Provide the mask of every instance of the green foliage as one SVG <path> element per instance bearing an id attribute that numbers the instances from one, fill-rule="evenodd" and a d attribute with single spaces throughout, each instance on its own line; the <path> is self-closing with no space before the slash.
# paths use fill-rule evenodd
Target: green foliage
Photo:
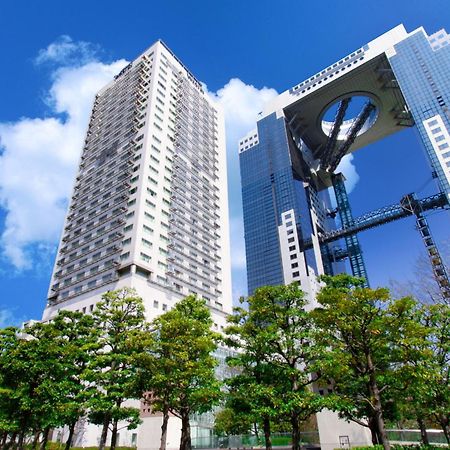
<path id="1" fill-rule="evenodd" d="M 225 436 L 240 435 L 249 433 L 252 428 L 253 424 L 251 420 L 251 415 L 249 414 L 236 413 L 235 410 L 229 407 L 226 407 L 218 412 L 215 417 L 214 432 L 219 436 Z"/>
<path id="2" fill-rule="evenodd" d="M 109 291 L 102 296 L 102 301 L 97 304 L 93 312 L 94 326 L 101 330 L 98 340 L 98 349 L 86 368 L 84 378 L 90 385 L 91 393 L 88 400 L 90 422 L 103 425 L 103 429 L 100 447 L 103 446 L 109 424 L 113 422 L 113 429 L 112 446 L 114 446 L 115 435 L 114 428 L 117 432 L 117 422 L 123 420 L 129 422 L 128 429 L 136 428 L 140 421 L 138 408 L 123 407 L 124 401 L 128 399 L 140 399 L 142 392 L 139 384 L 141 363 L 147 351 L 145 344 L 146 326 L 143 301 L 134 290 L 126 288 L 116 291 Z"/>
<path id="3" fill-rule="evenodd" d="M 328 399 L 316 394 L 310 387 L 317 378 L 311 375 L 317 373 L 316 366 L 323 348 L 314 340 L 314 325 L 310 314 L 306 309 L 306 298 L 296 283 L 287 286 L 270 286 L 257 289 L 252 297 L 248 298 L 248 310 L 236 308 L 226 332 L 228 337 L 225 342 L 238 350 L 237 355 L 229 360 L 230 365 L 239 369 L 240 373 L 229 381 L 231 400 L 228 404 L 239 414 L 247 411 L 255 422 L 266 423 L 265 433 L 268 434 L 267 421 L 274 420 L 280 421 L 290 420 L 293 433 L 293 448 L 300 446 L 299 422 L 325 407 Z"/>
<path id="4" fill-rule="evenodd" d="M 398 403 L 394 400 L 398 394 L 414 383 L 417 387 L 426 380 L 424 343 L 429 331 L 420 322 L 420 309 L 415 301 L 408 297 L 397 300 L 392 300 L 387 289 L 368 289 L 363 287 L 361 280 L 347 275 L 341 275 L 334 277 L 322 276 L 325 285 L 317 297 L 320 307 L 313 312 L 319 331 L 318 337 L 327 348 L 321 359 L 321 372 L 332 381 L 337 395 L 334 407 L 346 418 L 359 421 L 366 416 L 373 435 L 387 446 L 387 439 L 384 429 L 384 417 L 396 417 Z"/>

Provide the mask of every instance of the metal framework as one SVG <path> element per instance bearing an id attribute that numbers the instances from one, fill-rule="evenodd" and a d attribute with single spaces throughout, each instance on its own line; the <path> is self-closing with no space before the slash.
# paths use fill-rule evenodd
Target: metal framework
<path id="1" fill-rule="evenodd" d="M 328 243 L 356 233 L 413 215 L 414 213 L 407 209 L 406 210 L 401 203 L 388 206 L 372 211 L 354 219 L 352 224 L 338 229 L 327 232 L 321 235 L 320 243 Z M 448 203 L 445 194 L 440 193 L 422 199 L 416 200 L 420 205 L 422 212 L 435 209 L 448 207 Z"/>
<path id="2" fill-rule="evenodd" d="M 367 274 L 357 236 L 358 232 L 369 229 L 413 215 L 416 215 L 416 226 L 420 233 L 428 253 L 434 276 L 444 299 L 450 300 L 450 278 L 431 233 L 427 220 L 423 214 L 426 211 L 450 207 L 445 194 L 440 193 L 419 200 L 415 194 L 409 194 L 403 197 L 399 204 L 390 205 L 365 214 L 353 219 L 344 183 L 344 178 L 342 174 L 335 174 L 333 178 L 333 185 L 342 227 L 319 235 L 319 240 L 324 258 L 327 272 L 331 273 L 331 263 L 349 258 L 353 275 L 363 277 L 367 280 Z M 327 244 L 345 238 L 346 249 L 338 248 L 330 249 Z M 312 248 L 312 240 L 305 240 L 303 244 L 304 249 Z"/>
<path id="3" fill-rule="evenodd" d="M 321 163 L 321 167 L 325 168 L 329 165 L 332 155 L 336 146 L 338 136 L 348 107 L 352 97 L 347 97 L 340 102 L 338 107 L 333 125 L 329 135 L 323 157 Z"/>
<path id="4" fill-rule="evenodd" d="M 377 107 L 370 101 L 367 102 L 357 117 L 353 122 L 351 128 L 349 129 L 345 139 L 339 147 L 335 149 L 338 135 L 345 117 L 345 114 L 351 100 L 351 97 L 347 97 L 340 101 L 333 125 L 331 129 L 323 155 L 321 159 L 321 168 L 331 173 L 334 173 L 341 160 L 354 142 L 360 130 L 361 130 L 373 111 Z"/>
<path id="5" fill-rule="evenodd" d="M 423 210 L 421 202 L 416 197 L 414 194 L 407 194 L 400 202 L 403 209 L 416 216 L 416 224 L 425 245 L 436 281 L 438 283 L 443 299 L 450 300 L 450 279 L 437 247 L 433 238 L 427 221 L 423 214 Z"/>
<path id="6" fill-rule="evenodd" d="M 344 176 L 340 173 L 332 176 L 332 180 L 339 214 L 341 221 L 342 227 L 346 228 L 354 226 L 354 221 L 344 182 Z M 362 254 L 361 248 L 356 233 L 345 235 L 345 241 L 351 268 L 353 275 L 366 279 L 366 284 L 368 287 L 368 277 Z"/>

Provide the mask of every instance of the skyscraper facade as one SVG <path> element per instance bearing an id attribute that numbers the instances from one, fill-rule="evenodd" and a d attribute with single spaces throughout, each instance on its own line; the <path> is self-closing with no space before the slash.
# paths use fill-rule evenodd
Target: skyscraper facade
<path id="1" fill-rule="evenodd" d="M 44 319 L 52 316 L 59 308 L 90 310 L 103 292 L 122 286 L 136 287 L 147 303 L 146 307 L 150 318 L 171 307 L 174 302 L 192 292 L 203 298 L 219 316 L 231 310 L 226 163 L 223 114 L 204 92 L 201 85 L 190 72 L 162 42 L 158 41 L 138 58 L 127 66 L 96 96 L 70 204 L 54 267 Z"/>
<path id="2" fill-rule="evenodd" d="M 57 254 L 43 320 L 50 320 L 61 308 L 89 313 L 105 292 L 123 287 L 135 288 L 144 301 L 148 320 L 168 310 L 179 300 L 189 294 L 195 294 L 206 301 L 211 310 L 215 330 L 221 330 L 232 307 L 231 292 L 227 184 L 224 121 L 222 112 L 203 90 L 202 85 L 162 41 L 158 41 L 115 76 L 114 80 L 96 95 L 70 204 Z M 142 405 L 143 424 L 137 432 L 123 431 L 120 444 L 135 445 L 138 437 L 147 445 L 155 446 L 160 432 L 160 422 Z M 76 439 L 76 445 L 96 445 L 99 434 L 95 426 L 79 427 Z M 179 427 L 169 424 L 169 439 L 174 448 L 178 442 Z"/>
<path id="3" fill-rule="evenodd" d="M 334 274 L 345 270 L 344 260 L 349 258 L 352 274 L 368 278 L 356 232 L 371 227 L 376 221 L 354 221 L 339 164 L 345 155 L 407 127 L 416 127 L 429 159 L 431 172 L 438 185 L 440 206 L 447 204 L 450 197 L 450 151 L 449 147 L 450 113 L 448 108 L 450 100 L 450 37 L 443 29 L 429 37 L 422 27 L 409 34 L 401 24 L 282 94 L 266 105 L 258 117 L 257 128 L 240 140 L 239 149 L 243 201 L 248 283 L 249 294 L 261 285 L 299 282 L 313 303 L 318 288 L 317 275 Z M 380 211 L 378 220 L 393 220 L 386 211 Z M 336 205 L 330 201 L 330 190 L 336 199 Z M 344 239 L 346 243 L 336 245 L 338 238 Z"/>

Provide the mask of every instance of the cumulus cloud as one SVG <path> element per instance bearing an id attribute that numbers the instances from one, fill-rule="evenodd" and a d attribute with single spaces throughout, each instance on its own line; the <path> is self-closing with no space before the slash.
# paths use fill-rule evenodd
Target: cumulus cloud
<path id="1" fill-rule="evenodd" d="M 79 65 L 55 66 L 51 74 L 52 84 L 47 95 L 47 103 L 50 107 L 50 117 L 40 118 L 23 118 L 15 122 L 0 124 L 0 205 L 6 212 L 5 225 L 0 240 L 3 254 L 18 270 L 36 267 L 39 258 L 47 258 L 57 243 L 66 210 L 75 172 L 81 149 L 90 111 L 95 93 L 126 65 L 127 61 L 121 60 L 106 64 L 93 60 Z M 74 48 L 81 45 L 64 36 L 60 41 L 52 44 L 39 54 L 39 61 L 52 58 L 54 62 L 68 62 L 67 57 L 75 54 Z M 82 43 L 81 48 L 89 48 L 86 43 Z M 86 58 L 89 51 L 83 53 Z"/>
<path id="2" fill-rule="evenodd" d="M 98 46 L 89 42 L 81 41 L 73 41 L 71 37 L 67 35 L 62 35 L 57 40 L 50 44 L 45 49 L 41 49 L 35 59 L 35 63 L 38 64 L 50 63 L 68 66 L 80 66 L 95 59 L 100 50 Z"/>
<path id="3" fill-rule="evenodd" d="M 336 170 L 336 173 L 342 172 L 346 179 L 345 183 L 348 194 L 353 190 L 360 178 L 353 163 L 354 158 L 354 154 L 348 154 L 343 157 L 338 166 Z"/>

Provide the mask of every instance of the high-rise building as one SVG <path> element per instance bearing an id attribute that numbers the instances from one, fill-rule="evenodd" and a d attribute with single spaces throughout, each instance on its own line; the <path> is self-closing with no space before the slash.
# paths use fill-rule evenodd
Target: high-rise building
<path id="1" fill-rule="evenodd" d="M 319 288 L 318 275 L 339 273 L 346 270 L 345 259 L 349 260 L 352 274 L 368 278 L 357 235 L 360 231 L 410 215 L 415 215 L 418 227 L 429 254 L 434 273 L 443 295 L 450 299 L 449 278 L 430 233 L 424 213 L 428 209 L 449 207 L 450 190 L 450 37 L 443 29 L 429 37 L 422 27 L 409 34 L 401 24 L 283 93 L 267 104 L 259 115 L 256 128 L 239 141 L 239 153 L 242 187 L 248 285 L 249 295 L 259 286 L 285 284 L 297 281 L 308 295 L 312 307 L 315 302 L 315 295 Z M 343 176 L 339 171 L 339 164 L 343 156 L 403 129 L 415 126 L 428 156 L 432 175 L 438 184 L 438 193 L 422 200 L 409 193 L 398 203 L 354 219 L 352 214 Z M 317 415 L 322 450 L 337 447 L 342 436 L 352 445 L 364 445 L 364 434 L 361 429 L 343 424 L 331 412 L 325 411 Z M 330 199 L 334 194 L 336 206 Z"/>
<path id="2" fill-rule="evenodd" d="M 450 37 L 443 29 L 429 37 L 422 27 L 408 34 L 403 25 L 399 25 L 285 92 L 266 105 L 258 118 L 256 129 L 240 140 L 239 147 L 249 294 L 259 286 L 299 281 L 313 303 L 318 286 L 317 276 L 345 271 L 344 259 L 348 257 L 353 275 L 368 278 L 356 232 L 409 215 L 416 214 L 420 229 L 426 221 L 422 213 L 428 209 L 447 206 L 450 198 Z M 360 218 L 353 218 L 345 189 L 344 179 L 338 167 L 343 156 L 402 129 L 417 126 L 430 163 L 431 172 L 437 183 L 439 192 L 436 196 L 420 200 L 413 196 L 405 197 L 400 203 Z M 449 295 L 448 276 L 443 273 L 440 287 Z M 431 239 L 424 240 L 431 256 L 436 252 Z M 334 190 L 337 210 L 330 201 L 330 187 Z M 339 248 L 335 245 L 339 238 L 345 238 L 345 246 Z M 439 278 L 443 268 L 435 265 L 435 276 Z M 341 222 L 335 223 L 336 214 Z"/>
<path id="3" fill-rule="evenodd" d="M 232 307 L 230 264 L 226 160 L 223 114 L 204 91 L 201 84 L 163 42 L 158 41 L 124 69 L 96 95 L 70 204 L 57 254 L 43 320 L 50 320 L 61 308 L 90 313 L 105 291 L 132 286 L 143 299 L 149 320 L 169 309 L 180 299 L 191 293 L 205 299 L 211 310 L 215 329 L 221 330 Z M 96 429 L 87 429 L 79 433 L 79 443 L 96 445 Z M 151 422 L 148 414 L 144 414 L 144 425 L 139 432 L 145 437 L 159 429 L 159 425 Z M 134 444 L 130 434 L 122 443 Z"/>

